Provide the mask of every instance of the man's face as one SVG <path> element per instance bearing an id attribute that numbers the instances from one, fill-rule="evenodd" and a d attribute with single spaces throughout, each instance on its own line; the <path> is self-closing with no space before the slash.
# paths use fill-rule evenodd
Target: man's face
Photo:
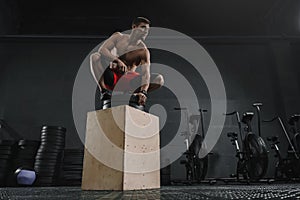
<path id="1" fill-rule="evenodd" d="M 143 22 L 138 25 L 139 26 L 133 25 L 132 29 L 133 27 L 133 34 L 139 38 L 145 40 L 148 34 L 150 28 L 149 24 L 143 23 Z"/>

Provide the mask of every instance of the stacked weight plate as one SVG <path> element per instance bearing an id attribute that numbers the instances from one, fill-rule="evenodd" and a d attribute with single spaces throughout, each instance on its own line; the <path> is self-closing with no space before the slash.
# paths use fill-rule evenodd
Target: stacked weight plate
<path id="1" fill-rule="evenodd" d="M 34 168 L 37 174 L 37 178 L 36 185 L 39 186 L 49 186 L 58 185 L 60 180 L 62 162 L 63 156 L 63 152 L 65 145 L 65 139 L 66 129 L 62 127 L 52 126 L 43 126 L 41 130 L 41 143 L 36 155 L 35 160 Z"/>
<path id="2" fill-rule="evenodd" d="M 10 168 L 8 172 L 7 173 L 7 178 L 6 185 L 9 186 L 17 186 L 16 178 L 14 172 L 19 168 L 30 170 L 33 170 L 34 168 L 35 157 L 40 144 L 40 142 L 38 141 L 23 140 L 19 140 L 16 144 L 14 153 L 12 157 L 12 163 Z"/>
<path id="3" fill-rule="evenodd" d="M 5 140 L 0 140 L 0 186 L 6 186 L 6 179 L 10 169 L 11 169 L 11 164 L 12 158 L 15 153 L 16 147 L 16 143 L 15 141 Z"/>
<path id="4" fill-rule="evenodd" d="M 38 149 L 40 145 L 40 141 L 24 140 L 20 140 L 18 143 L 16 156 L 13 161 L 13 168 L 16 169 L 20 167 L 28 169 L 33 169 L 34 167 L 35 157 Z"/>
<path id="5" fill-rule="evenodd" d="M 77 186 L 81 185 L 82 174 L 83 162 L 83 156 L 84 154 L 82 149 L 66 149 L 64 153 L 63 175 L 64 185 L 68 185 Z"/>

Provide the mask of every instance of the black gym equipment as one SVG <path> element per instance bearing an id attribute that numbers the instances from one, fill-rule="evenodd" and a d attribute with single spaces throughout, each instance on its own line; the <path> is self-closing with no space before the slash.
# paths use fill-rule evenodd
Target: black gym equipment
<path id="1" fill-rule="evenodd" d="M 16 141 L 10 140 L 0 140 L 0 186 L 7 186 L 7 183 L 9 179 L 10 171 L 12 167 L 12 159 L 16 151 L 17 147 L 16 145 L 17 145 Z"/>
<path id="2" fill-rule="evenodd" d="M 188 131 L 183 132 L 184 137 L 185 135 L 186 150 L 184 153 L 186 159 L 185 160 L 181 160 L 180 163 L 185 165 L 186 171 L 186 178 L 189 183 L 196 182 L 194 181 L 199 182 L 204 179 L 207 173 L 208 165 L 208 155 L 204 156 L 206 157 L 200 158 L 200 157 L 199 153 L 202 146 L 205 135 L 204 132 L 203 113 L 208 111 L 207 110 L 199 109 L 200 113 L 200 115 L 193 115 L 189 117 L 188 113 L 187 108 L 175 108 L 175 110 L 184 110 L 186 115 Z M 189 128 L 189 124 L 193 125 L 194 130 L 192 134 Z M 199 128 L 201 125 L 201 129 Z"/>
<path id="3" fill-rule="evenodd" d="M 196 179 L 199 180 L 204 180 L 207 173 L 208 167 L 208 154 L 206 154 L 206 156 L 202 158 L 199 157 L 199 155 L 201 147 L 206 147 L 204 143 L 203 142 L 205 137 L 204 122 L 204 113 L 208 111 L 207 110 L 201 109 L 199 109 L 200 115 L 192 115 L 189 120 L 190 124 L 194 124 L 195 129 L 195 136 L 193 141 L 189 148 L 190 153 L 191 152 L 193 152 L 194 155 L 198 155 L 195 161 L 196 161 L 196 165 L 199 170 L 195 172 L 196 174 Z M 201 129 L 199 128 L 201 125 Z M 200 116 L 200 120 L 199 118 Z"/>
<path id="4" fill-rule="evenodd" d="M 17 147 L 17 151 L 14 159 L 13 160 L 13 166 L 14 170 L 15 170 L 21 167 L 26 168 L 33 169 L 34 167 L 34 163 L 36 154 L 38 149 L 40 145 L 40 141 L 24 140 L 19 140 L 18 143 Z"/>
<path id="5" fill-rule="evenodd" d="M 5 120 L 1 119 L 0 120 L 0 137 L 5 139 L 5 135 L 13 139 L 9 140 L 0 140 L 0 186 L 12 186 L 16 185 L 15 183 L 15 179 L 13 179 L 13 169 L 15 169 L 15 162 L 18 157 L 17 157 L 19 149 L 18 144 L 18 140 L 22 139 L 22 136 L 9 125 Z M 29 158 L 24 156 L 24 160 Z"/>
<path id="6" fill-rule="evenodd" d="M 226 115 L 236 115 L 238 125 L 239 129 L 239 137 L 237 133 L 233 132 L 228 133 L 227 136 L 231 138 L 231 143 L 235 146 L 236 152 L 236 157 L 238 158 L 236 170 L 236 174 L 232 175 L 239 181 L 242 176 L 246 181 L 255 180 L 257 181 L 265 176 L 268 166 L 268 154 L 267 149 L 265 143 L 263 139 L 252 132 L 251 121 L 254 115 L 254 112 L 245 112 L 242 116 L 242 121 L 240 118 L 239 112 L 235 111 L 230 113 L 226 113 Z M 243 138 L 242 127 L 242 123 L 246 124 L 245 131 L 245 135 Z M 238 140 L 240 136 L 241 146 Z"/>
<path id="7" fill-rule="evenodd" d="M 300 153 L 300 135 L 299 130 L 297 124 L 298 123 L 300 118 L 300 114 L 295 114 L 291 116 L 288 121 L 289 125 L 292 125 L 291 130 L 293 134 L 292 143 L 294 144 L 295 150 L 298 152 L 296 153 Z"/>
<path id="8" fill-rule="evenodd" d="M 266 144 L 262 138 L 261 129 L 261 119 L 260 108 L 263 104 L 260 102 L 257 102 L 252 104 L 252 106 L 256 109 L 257 117 L 257 123 L 258 135 L 257 139 L 260 145 L 259 144 L 260 156 L 260 160 L 258 161 L 262 162 L 259 164 L 264 167 L 262 169 L 261 167 L 261 172 L 257 174 L 261 174 L 262 176 L 261 178 L 265 175 L 268 167 L 268 161 L 269 163 L 268 157 L 268 153 Z"/>
<path id="9" fill-rule="evenodd" d="M 62 166 L 63 160 L 63 156 L 65 144 L 65 140 L 66 128 L 57 126 L 43 126 L 41 129 L 41 143 L 35 157 L 34 169 L 37 174 L 37 179 L 34 185 L 41 186 L 48 186 L 59 185 L 61 182 Z"/>
<path id="10" fill-rule="evenodd" d="M 275 175 L 274 173 L 275 180 L 282 180 L 287 179 L 298 178 L 300 174 L 300 164 L 299 155 L 298 155 L 286 129 L 280 117 L 278 116 L 277 116 L 270 120 L 263 120 L 263 122 L 272 122 L 276 120 L 279 122 L 285 137 L 287 139 L 289 146 L 291 150 L 289 151 L 288 152 L 288 156 L 285 158 L 283 158 L 282 154 L 279 147 L 279 140 L 278 136 L 276 136 L 268 137 L 267 140 L 270 141 L 271 145 L 271 149 L 274 149 L 275 153 L 275 157 L 277 157 L 278 161 L 277 159 L 275 170 Z"/>
<path id="11" fill-rule="evenodd" d="M 65 185 L 80 186 L 81 184 L 82 177 L 83 161 L 84 153 L 83 149 L 65 149 L 64 153 L 63 166 L 63 184 Z"/>
<path id="12" fill-rule="evenodd" d="M 35 171 L 33 169 L 34 167 L 35 157 L 40 144 L 40 141 L 27 140 L 21 139 L 23 140 L 19 140 L 14 146 L 14 150 L 15 149 L 11 157 L 11 163 L 10 168 L 7 173 L 7 177 L 6 186 L 14 186 L 23 185 L 18 183 L 18 180 L 20 180 L 20 176 L 22 180 L 26 179 L 26 173 L 28 176 L 29 172 L 25 171 L 22 171 L 21 175 L 16 176 L 16 172 L 21 170 L 20 169 Z"/>

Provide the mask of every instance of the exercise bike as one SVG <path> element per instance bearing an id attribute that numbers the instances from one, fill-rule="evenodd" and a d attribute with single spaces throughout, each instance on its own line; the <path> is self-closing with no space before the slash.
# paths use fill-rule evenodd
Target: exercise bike
<path id="1" fill-rule="evenodd" d="M 283 158 L 282 154 L 279 147 L 279 143 L 278 136 L 276 136 L 268 137 L 267 140 L 271 142 L 271 149 L 274 149 L 275 153 L 275 157 L 277 157 L 278 161 L 276 162 L 274 178 L 277 180 L 281 180 L 287 178 L 287 179 L 298 178 L 300 174 L 299 171 L 300 167 L 300 163 L 299 156 L 295 149 L 295 148 L 283 123 L 280 117 L 278 116 L 277 116 L 270 120 L 263 120 L 263 122 L 272 122 L 276 120 L 278 120 L 286 138 L 288 142 L 289 146 L 288 154 L 286 158 Z"/>
<path id="2" fill-rule="evenodd" d="M 205 135 L 204 136 L 203 116 L 204 118 L 203 113 L 207 112 L 207 110 L 199 109 L 200 113 L 200 115 L 193 115 L 189 117 L 188 112 L 186 108 L 175 108 L 175 110 L 184 110 L 186 115 L 185 117 L 187 121 L 187 131 L 184 131 L 182 135 L 186 136 L 185 137 L 186 151 L 182 154 L 184 154 L 186 159 L 180 161 L 180 164 L 184 164 L 186 169 L 186 180 L 191 183 L 195 181 L 199 182 L 204 179 L 207 173 L 208 165 L 208 158 L 207 154 L 204 158 L 199 158 L 199 153 L 202 146 Z M 190 131 L 190 123 L 192 127 Z M 201 125 L 201 129 L 200 131 L 200 127 Z"/>
<path id="3" fill-rule="evenodd" d="M 289 125 L 292 126 L 291 129 L 291 131 L 293 135 L 292 143 L 294 144 L 295 149 L 298 154 L 300 153 L 300 133 L 298 132 L 298 128 L 297 123 L 298 123 L 300 118 L 300 114 L 295 114 L 291 116 L 288 121 Z"/>
<path id="4" fill-rule="evenodd" d="M 252 132 L 251 121 L 254 115 L 254 112 L 245 112 L 242 116 L 242 121 L 240 118 L 239 112 L 235 111 L 230 113 L 226 113 L 226 115 L 236 115 L 239 131 L 239 137 L 237 133 L 233 132 L 228 133 L 227 136 L 231 138 L 231 142 L 235 147 L 237 160 L 236 174 L 232 176 L 236 178 L 238 182 L 242 178 L 247 181 L 254 180 L 258 180 L 264 177 L 266 173 L 268 166 L 268 154 L 267 149 L 265 143 L 263 139 Z M 242 131 L 242 122 L 246 125 L 244 129 L 246 133 L 244 137 Z M 238 139 L 240 136 L 241 146 Z"/>

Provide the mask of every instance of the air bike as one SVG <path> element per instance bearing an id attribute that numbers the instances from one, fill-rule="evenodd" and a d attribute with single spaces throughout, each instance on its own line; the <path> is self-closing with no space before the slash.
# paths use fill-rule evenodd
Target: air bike
<path id="1" fill-rule="evenodd" d="M 298 145 L 297 142 L 298 133 L 296 131 L 295 124 L 299 119 L 299 115 L 294 115 L 288 120 L 289 124 L 293 126 L 291 130 L 294 135 L 293 139 L 292 141 L 287 130 L 282 120 L 279 116 L 277 116 L 270 120 L 263 120 L 263 122 L 272 122 L 277 120 L 279 123 L 285 138 L 287 139 L 289 147 L 288 150 L 287 155 L 285 158 L 283 155 L 279 145 L 280 144 L 279 137 L 277 136 L 271 136 L 266 139 L 270 142 L 271 150 L 272 148 L 275 152 L 275 156 L 277 160 L 275 168 L 275 172 L 274 176 L 275 180 L 291 180 L 296 179 L 300 177 L 300 166 L 299 151 L 297 152 Z"/>
<path id="2" fill-rule="evenodd" d="M 291 127 L 291 129 L 290 129 L 292 133 L 293 137 L 292 138 L 292 142 L 294 145 L 295 149 L 298 154 L 300 153 L 300 136 L 298 124 L 300 120 L 300 114 L 294 114 L 289 118 L 288 122 Z"/>
<path id="3" fill-rule="evenodd" d="M 261 137 L 259 132 L 259 136 L 255 134 L 252 130 L 251 121 L 254 115 L 254 112 L 246 112 L 242 114 L 242 119 L 240 119 L 240 114 L 236 111 L 229 113 L 225 114 L 229 116 L 234 115 L 236 116 L 239 132 L 239 135 L 235 132 L 229 132 L 227 135 L 230 139 L 235 148 L 236 152 L 236 157 L 238 158 L 236 170 L 236 174 L 233 175 L 237 181 L 241 181 L 241 177 L 248 182 L 251 181 L 257 181 L 265 176 L 268 166 L 268 153 L 266 145 L 264 141 Z M 244 135 L 242 129 L 242 124 L 245 124 L 244 131 Z M 260 130 L 260 123 L 258 123 L 258 130 Z M 254 105 L 255 107 L 258 106 L 259 107 L 261 105 Z M 257 118 L 260 120 L 260 117 Z"/>
<path id="4" fill-rule="evenodd" d="M 202 158 L 201 159 L 200 154 L 201 147 L 205 146 L 203 142 L 205 136 L 204 131 L 204 124 L 203 122 L 204 114 L 208 110 L 199 109 L 200 115 L 193 115 L 189 116 L 188 113 L 187 108 L 175 108 L 175 110 L 181 110 L 185 111 L 185 116 L 187 124 L 187 131 L 184 131 L 182 135 L 185 137 L 186 150 L 183 154 L 185 155 L 185 159 L 180 161 L 181 164 L 185 165 L 186 171 L 186 179 L 188 183 L 199 182 L 204 179 L 207 173 L 208 165 L 208 155 Z"/>

